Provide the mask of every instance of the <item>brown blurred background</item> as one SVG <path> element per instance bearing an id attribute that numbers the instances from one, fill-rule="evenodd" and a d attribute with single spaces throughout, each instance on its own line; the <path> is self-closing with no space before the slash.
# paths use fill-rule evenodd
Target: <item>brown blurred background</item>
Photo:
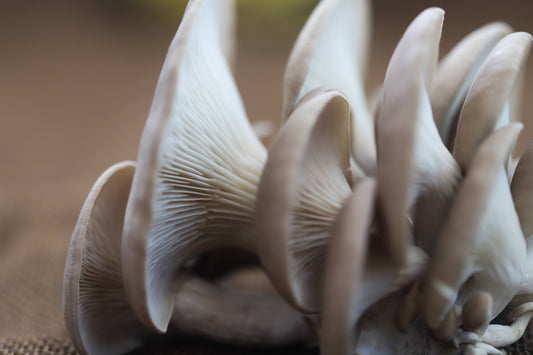
<path id="1" fill-rule="evenodd" d="M 93 182 L 106 167 L 119 160 L 136 159 L 137 147 L 166 50 L 179 23 L 185 1 L 181 0 L 137 0 L 127 1 L 99 0 L 59 1 L 0 0 L 0 344 L 10 337 L 63 337 L 65 332 L 61 315 L 61 287 L 63 267 L 70 236 L 83 201 Z M 240 0 L 239 50 L 235 75 L 251 120 L 270 119 L 278 124 L 281 108 L 281 83 L 284 66 L 298 31 L 315 4 L 316 0 Z M 517 30 L 533 32 L 532 1 L 461 1 L 398 1 L 376 0 L 374 4 L 374 28 L 368 88 L 372 89 L 382 81 L 388 60 L 405 27 L 423 9 L 429 6 L 439 6 L 447 10 L 440 51 L 444 54 L 463 36 L 481 25 L 494 20 L 506 21 Z M 528 73 L 523 112 L 526 118 L 533 107 L 533 78 Z"/>

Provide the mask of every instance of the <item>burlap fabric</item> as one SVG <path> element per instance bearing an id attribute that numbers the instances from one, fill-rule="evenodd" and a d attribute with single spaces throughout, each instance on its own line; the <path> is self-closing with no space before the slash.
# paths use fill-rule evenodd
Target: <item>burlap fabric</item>
<path id="1" fill-rule="evenodd" d="M 54 227 L 57 233 L 55 238 L 39 239 L 35 235 L 46 235 L 51 227 L 44 226 L 36 229 L 23 227 L 34 223 L 29 219 L 21 219 L 4 211 L 0 223 L 0 354 L 5 355 L 19 354 L 70 355 L 76 353 L 66 334 L 61 308 L 61 291 L 64 262 L 68 246 L 69 227 Z M 299 347 L 268 349 L 249 349 L 214 343 L 204 339 L 181 337 L 174 339 L 159 340 L 133 352 L 134 355 L 149 354 L 203 355 L 208 354 L 235 355 L 256 354 L 263 355 L 272 354 L 311 355 L 318 354 L 318 350 Z M 506 349 L 509 354 L 533 354 L 533 338 L 530 331 L 522 341 Z M 60 220 L 68 217 L 68 214 L 55 216 Z"/>

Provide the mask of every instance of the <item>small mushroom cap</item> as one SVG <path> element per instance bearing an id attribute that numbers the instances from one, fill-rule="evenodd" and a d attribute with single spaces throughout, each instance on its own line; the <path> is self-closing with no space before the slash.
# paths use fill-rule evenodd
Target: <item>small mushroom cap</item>
<path id="1" fill-rule="evenodd" d="M 226 15 L 233 9 L 233 0 L 192 0 L 187 7 L 181 24 L 168 52 L 155 93 L 154 99 L 140 143 L 137 167 L 126 212 L 122 251 L 125 289 L 134 310 L 145 326 L 154 331 L 165 332 L 172 312 L 173 296 L 181 284 L 186 263 L 201 252 L 221 246 L 237 246 L 254 250 L 255 193 L 260 173 L 267 153 L 254 133 L 248 120 L 226 58 L 229 46 L 225 36 L 229 33 Z"/>
<path id="2" fill-rule="evenodd" d="M 487 135 L 495 129 L 503 126 L 509 122 L 509 98 L 524 67 L 531 45 L 532 37 L 529 33 L 517 32 L 506 36 L 494 47 L 479 69 L 473 81 L 460 113 L 453 154 L 463 172 L 467 171 L 470 162 L 477 149 Z"/>
<path id="3" fill-rule="evenodd" d="M 438 128 L 442 141 L 450 148 L 453 144 L 459 111 L 477 71 L 486 57 L 499 40 L 511 32 L 511 28 L 505 23 L 495 22 L 486 25 L 472 32 L 459 42 L 440 62 L 430 87 L 430 98 L 434 120 Z"/>
<path id="4" fill-rule="evenodd" d="M 323 297 L 323 302 L 321 332 L 321 353 L 326 354 L 352 354 L 356 344 L 356 334 L 355 327 L 359 318 L 362 313 L 358 306 L 359 295 L 368 291 L 363 288 L 363 279 L 367 257 L 370 227 L 374 217 L 375 196 L 376 186 L 374 179 L 366 179 L 359 183 L 340 211 L 335 222 L 330 240 L 324 274 L 324 282 L 322 287 Z"/>
<path id="5" fill-rule="evenodd" d="M 444 191 L 454 190 L 450 187 L 455 184 L 457 173 L 456 165 L 440 138 L 432 117 L 431 108 L 427 91 L 436 63 L 444 13 L 441 9 L 431 8 L 424 11 L 409 25 L 393 54 L 386 72 L 380 116 L 378 123 L 378 199 L 379 217 L 391 256 L 399 264 L 405 264 L 406 248 L 410 243 L 411 234 L 406 215 L 421 193 L 432 188 Z"/>
<path id="6" fill-rule="evenodd" d="M 492 133 L 482 144 L 473 159 L 464 181 L 459 190 L 447 220 L 436 242 L 435 252 L 426 277 L 423 289 L 422 307 L 425 320 L 431 328 L 437 328 L 450 308 L 455 304 L 460 289 L 463 297 L 467 299 L 472 292 L 485 291 L 491 294 L 494 300 L 491 312 L 491 319 L 498 314 L 516 291 L 521 282 L 525 261 L 525 242 L 513 207 L 505 170 L 505 165 L 518 134 L 522 128 L 521 123 L 513 123 Z"/>
<path id="7" fill-rule="evenodd" d="M 352 354 L 355 349 L 357 333 L 356 327 L 364 312 L 382 299 L 403 288 L 420 276 L 425 269 L 427 257 L 418 247 L 408 248 L 407 264 L 399 270 L 387 254 L 382 245 L 375 239 L 370 240 L 370 228 L 374 218 L 376 184 L 374 179 L 364 179 L 355 187 L 352 194 L 346 201 L 335 222 L 330 240 L 324 274 L 321 337 L 321 351 L 325 354 Z"/>
<path id="8" fill-rule="evenodd" d="M 290 55 L 285 74 L 284 83 L 284 103 L 283 116 L 286 121 L 301 99 L 311 91 L 321 87 L 341 91 L 350 105 L 351 113 L 351 130 L 352 134 L 351 147 L 352 154 L 357 164 L 368 174 L 375 174 L 376 153 L 373 117 L 370 113 L 366 99 L 363 81 L 367 59 L 370 25 L 370 5 L 368 0 L 322 0 L 317 6 L 303 28 Z M 331 58 L 335 58 L 335 63 L 331 63 Z"/>
<path id="9" fill-rule="evenodd" d="M 486 292 L 476 292 L 464 303 L 462 310 L 462 323 L 461 327 L 464 331 L 473 332 L 479 334 L 483 334 L 491 320 L 492 304 L 492 297 L 490 293 Z"/>
<path id="10" fill-rule="evenodd" d="M 131 310 L 122 286 L 120 243 L 125 209 L 136 164 L 128 160 L 111 166 L 97 180 L 89 193 L 81 211 L 71 240 L 65 269 L 63 285 L 63 310 L 69 336 L 77 351 L 83 354 L 110 354 L 125 353 L 141 344 L 143 328 Z"/>
<path id="11" fill-rule="evenodd" d="M 292 305 L 304 311 L 315 312 L 320 309 L 320 292 L 322 273 L 329 236 L 334 219 L 344 200 L 350 194 L 349 155 L 349 112 L 348 105 L 342 95 L 335 91 L 323 91 L 317 90 L 304 98 L 281 129 L 270 148 L 268 158 L 259 184 L 257 198 L 257 219 L 258 249 L 261 262 L 276 288 Z"/>
<path id="12" fill-rule="evenodd" d="M 516 209 L 524 236 L 528 238 L 533 235 L 533 142 L 530 143 L 525 152 L 520 159 L 517 165 L 512 179 L 511 188 L 515 209 Z"/>

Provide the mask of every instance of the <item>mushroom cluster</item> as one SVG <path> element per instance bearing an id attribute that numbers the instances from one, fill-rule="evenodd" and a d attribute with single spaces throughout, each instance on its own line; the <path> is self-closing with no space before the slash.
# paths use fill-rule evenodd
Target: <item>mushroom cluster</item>
<path id="1" fill-rule="evenodd" d="M 439 353 L 496 354 L 522 336 L 533 314 L 533 143 L 523 152 L 514 147 L 523 126 L 517 116 L 521 76 L 533 38 L 502 23 L 491 23 L 470 33 L 439 61 L 438 54 L 444 11 L 434 7 L 420 13 L 406 29 L 389 62 L 382 89 L 369 101 L 364 88 L 370 20 L 368 0 L 321 0 L 303 28 L 288 61 L 284 82 L 283 123 L 269 148 L 265 148 L 249 122 L 231 72 L 233 56 L 234 6 L 232 0 L 190 0 L 176 35 L 169 48 L 140 144 L 137 162 L 120 162 L 102 173 L 86 199 L 72 237 L 64 278 L 64 311 L 69 337 L 81 354 L 112 354 L 128 352 L 150 338 L 186 333 L 247 346 L 269 346 L 296 343 L 319 346 L 322 354 L 364 354 Z M 256 255 L 266 276 L 209 279 L 195 273 L 195 266 L 209 251 L 239 248 Z"/>

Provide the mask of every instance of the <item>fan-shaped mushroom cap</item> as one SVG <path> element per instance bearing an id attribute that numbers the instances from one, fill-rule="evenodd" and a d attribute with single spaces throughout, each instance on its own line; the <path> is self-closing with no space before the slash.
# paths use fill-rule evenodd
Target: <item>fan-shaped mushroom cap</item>
<path id="1" fill-rule="evenodd" d="M 367 59 L 370 23 L 369 15 L 370 7 L 368 0 L 322 0 L 317 6 L 302 30 L 295 44 L 287 65 L 284 82 L 284 118 L 287 119 L 298 103 L 306 94 L 315 89 L 321 87 L 337 90 L 343 93 L 350 106 L 352 118 L 351 123 L 352 136 L 351 149 L 355 161 L 366 173 L 373 174 L 375 170 L 376 158 L 374 123 L 366 101 L 363 80 Z M 335 57 L 335 63 L 330 62 Z"/>
<path id="2" fill-rule="evenodd" d="M 393 53 L 385 77 L 380 117 L 378 121 L 378 204 L 383 230 L 391 256 L 400 264 L 405 264 L 406 248 L 410 243 L 411 234 L 406 215 L 417 200 L 418 196 L 427 191 L 433 192 L 442 200 L 453 192 L 458 173 L 456 165 L 440 138 L 432 116 L 430 103 L 427 91 L 436 63 L 444 12 L 436 7 L 422 12 L 409 26 Z"/>
<path id="3" fill-rule="evenodd" d="M 462 323 L 461 327 L 464 331 L 473 332 L 482 335 L 490 322 L 492 314 L 492 297 L 490 293 L 486 292 L 477 292 L 472 295 L 465 303 L 462 308 Z"/>
<path id="4" fill-rule="evenodd" d="M 470 162 L 478 147 L 487 135 L 495 129 L 501 127 L 510 122 L 509 115 L 509 98 L 523 69 L 531 46 L 532 35 L 522 32 L 517 32 L 506 36 L 494 47 L 479 69 L 472 83 L 460 113 L 453 154 L 463 172 L 467 171 Z"/>
<path id="5" fill-rule="evenodd" d="M 293 306 L 309 312 L 320 310 L 320 293 L 322 274 L 327 245 L 334 219 L 344 200 L 350 194 L 349 175 L 349 112 L 348 105 L 342 96 L 336 91 L 316 91 L 304 98 L 280 131 L 270 148 L 268 158 L 259 184 L 257 198 L 257 227 L 259 256 L 267 273 L 278 290 Z"/>
<path id="6" fill-rule="evenodd" d="M 352 353 L 357 341 L 356 337 L 355 326 L 362 312 L 358 307 L 359 295 L 366 291 L 363 287 L 364 267 L 367 261 L 367 251 L 369 242 L 370 230 L 374 214 L 375 195 L 376 185 L 372 178 L 359 183 L 340 211 L 335 222 L 329 244 L 324 274 L 324 282 L 322 287 L 323 299 L 321 334 L 321 351 L 325 354 L 337 354 Z"/>
<path id="7" fill-rule="evenodd" d="M 321 353 L 326 354 L 352 354 L 357 344 L 357 335 L 356 326 L 363 313 L 376 302 L 406 285 L 422 273 L 427 259 L 426 255 L 417 248 L 413 247 L 409 252 L 407 266 L 398 270 L 395 265 L 381 248 L 369 245 L 370 228 L 374 215 L 374 203 L 376 187 L 374 179 L 366 179 L 357 185 L 339 213 L 335 222 L 330 240 L 324 273 L 322 321 L 321 328 Z"/>
<path id="8" fill-rule="evenodd" d="M 123 162 L 114 165 L 104 172 L 93 186 L 85 202 L 73 234 L 65 270 L 63 298 L 65 320 L 70 338 L 78 351 L 83 354 L 111 354 L 124 353 L 138 346 L 153 336 L 138 320 L 128 301 L 123 287 L 120 249 L 124 215 L 135 166 L 133 162 Z M 171 321 L 172 326 L 185 333 L 205 336 L 219 341 L 243 344 L 250 346 L 281 345 L 290 343 L 315 342 L 315 333 L 308 321 L 274 293 L 249 290 L 247 284 L 238 288 L 215 284 L 196 278 L 188 278 L 174 299 L 175 307 Z"/>
<path id="9" fill-rule="evenodd" d="M 120 246 L 124 213 L 135 168 L 135 163 L 127 161 L 110 166 L 97 180 L 89 193 L 81 211 L 71 240 L 65 269 L 63 285 L 63 310 L 69 336 L 78 352 L 85 354 L 114 354 L 127 352 L 141 344 L 143 328 L 136 318 L 126 299 L 122 285 Z"/>
<path id="10" fill-rule="evenodd" d="M 172 311 L 173 295 L 179 287 L 181 271 L 185 263 L 200 252 L 223 245 L 239 246 L 254 250 L 255 192 L 266 154 L 265 150 L 255 135 L 249 123 L 225 56 L 226 15 L 233 3 L 228 0 L 192 0 L 187 8 L 181 24 L 171 45 L 161 74 L 150 113 L 140 142 L 138 163 L 126 212 L 122 251 L 125 289 L 134 309 L 141 320 L 149 329 L 165 332 Z"/>
<path id="11" fill-rule="evenodd" d="M 441 139 L 450 150 L 453 145 L 458 115 L 460 109 L 476 73 L 485 58 L 500 39 L 511 32 L 511 28 L 505 23 L 496 22 L 484 26 L 472 32 L 462 40 L 440 61 L 429 91 L 434 121 L 438 127 Z"/>
<path id="12" fill-rule="evenodd" d="M 431 328 L 437 328 L 449 310 L 456 302 L 460 305 L 464 304 L 474 292 L 488 292 L 493 298 L 490 320 L 494 318 L 511 299 L 520 286 L 525 271 L 526 253 L 526 245 L 514 207 L 506 174 L 506 162 L 516 138 L 522 127 L 521 123 L 513 123 L 491 134 L 482 144 L 473 158 L 465 179 L 459 190 L 445 225 L 437 240 L 434 255 L 427 274 L 423 290 L 422 305 L 424 317 Z"/>

